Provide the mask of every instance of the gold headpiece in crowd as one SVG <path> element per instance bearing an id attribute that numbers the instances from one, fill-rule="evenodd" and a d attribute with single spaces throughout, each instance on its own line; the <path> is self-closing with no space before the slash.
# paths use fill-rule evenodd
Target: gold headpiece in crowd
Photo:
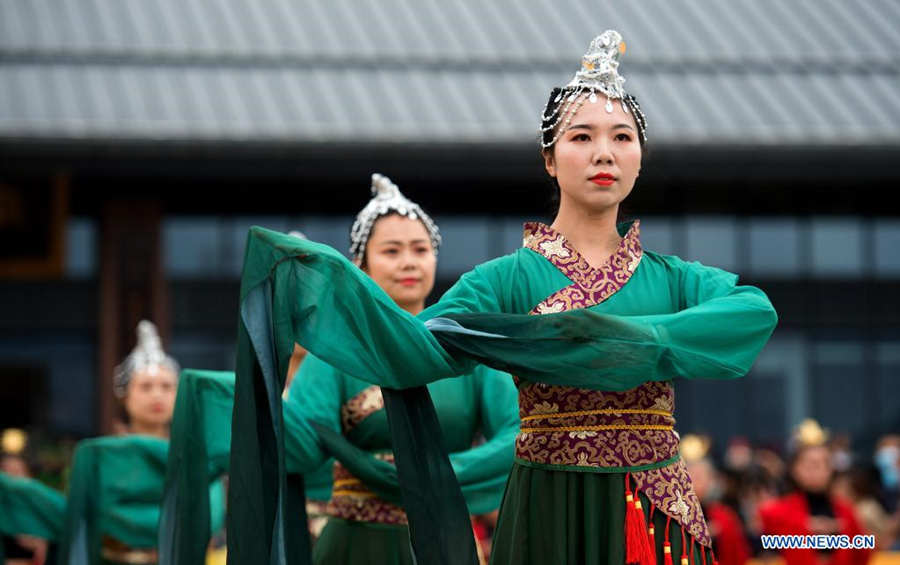
<path id="1" fill-rule="evenodd" d="M 4 454 L 15 455 L 21 454 L 25 449 L 27 445 L 27 435 L 25 431 L 15 428 L 8 428 L 3 431 L 2 436 L 2 440 L 0 440 L 0 445 L 2 445 L 2 451 Z"/>
<path id="2" fill-rule="evenodd" d="M 681 458 L 687 463 L 698 461 L 704 459 L 707 455 L 711 445 L 711 440 L 707 437 L 694 434 L 687 434 L 681 438 L 680 445 Z"/>
<path id="3" fill-rule="evenodd" d="M 808 418 L 800 423 L 795 429 L 792 438 L 792 442 L 795 449 L 801 447 L 808 447 L 825 445 L 829 438 L 828 431 L 822 428 L 816 420 Z"/>

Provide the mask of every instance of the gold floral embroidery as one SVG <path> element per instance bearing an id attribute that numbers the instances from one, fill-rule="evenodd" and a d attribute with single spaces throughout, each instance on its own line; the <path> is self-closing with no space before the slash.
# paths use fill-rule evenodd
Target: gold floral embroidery
<path id="1" fill-rule="evenodd" d="M 358 425 L 360 422 L 373 413 L 383 409 L 384 405 L 382 393 L 379 386 L 373 385 L 364 389 L 345 402 L 341 409 L 341 420 L 343 433 L 347 433 Z"/>
<path id="2" fill-rule="evenodd" d="M 533 415 L 524 419 L 531 419 L 545 417 L 549 414 L 557 414 L 559 409 L 557 404 L 546 401 L 542 402 L 539 402 L 533 405 Z"/>
<path id="3" fill-rule="evenodd" d="M 682 518 L 682 520 L 686 520 L 688 516 L 689 511 L 689 507 L 684 501 L 681 493 L 680 492 L 676 494 L 676 499 L 669 508 L 669 511 L 673 514 L 675 514 Z"/>
<path id="4" fill-rule="evenodd" d="M 592 306 L 605 300 L 625 285 L 636 270 L 643 255 L 640 239 L 639 221 L 635 221 L 620 243 L 616 251 L 599 267 L 595 269 L 566 241 L 564 236 L 552 228 L 540 223 L 526 223 L 523 241 L 526 247 L 542 255 L 549 260 L 573 281 L 573 285 L 564 288 L 547 298 L 534 308 L 533 313 L 546 314 L 572 309 Z"/>
<path id="5" fill-rule="evenodd" d="M 565 303 L 561 301 L 557 301 L 549 305 L 545 303 L 542 303 L 537 307 L 540 314 L 548 314 L 557 313 L 561 312 L 565 310 Z"/>
<path id="6" fill-rule="evenodd" d="M 564 236 L 560 235 L 557 238 L 551 241 L 544 241 L 539 244 L 539 246 L 546 256 L 555 256 L 563 258 L 570 257 L 570 253 L 563 245 L 565 241 Z"/>

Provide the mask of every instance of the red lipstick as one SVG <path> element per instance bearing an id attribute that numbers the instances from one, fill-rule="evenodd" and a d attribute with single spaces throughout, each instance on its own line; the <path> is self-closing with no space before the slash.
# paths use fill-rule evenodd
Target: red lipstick
<path id="1" fill-rule="evenodd" d="M 599 173 L 589 179 L 596 184 L 600 186 L 609 186 L 615 182 L 615 178 L 612 174 L 606 173 Z"/>

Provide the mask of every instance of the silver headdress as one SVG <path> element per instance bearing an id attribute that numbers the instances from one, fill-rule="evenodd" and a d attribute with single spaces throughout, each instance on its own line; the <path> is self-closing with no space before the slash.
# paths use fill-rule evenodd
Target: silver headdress
<path id="1" fill-rule="evenodd" d="M 642 141 L 646 142 L 646 123 L 645 118 L 636 100 L 624 90 L 625 78 L 618 74 L 619 59 L 626 49 L 621 34 L 614 30 L 606 30 L 600 35 L 594 38 L 582 59 L 581 67 L 570 82 L 561 89 L 542 114 L 541 143 L 544 149 L 551 147 L 560 137 L 586 99 L 596 104 L 599 94 L 606 96 L 605 108 L 607 112 L 612 113 L 614 109 L 613 100 L 619 100 L 624 112 L 633 113 Z M 549 141 L 547 139 L 562 121 L 562 126 L 558 128 Z"/>
<path id="2" fill-rule="evenodd" d="M 160 368 L 165 368 L 171 370 L 177 378 L 179 371 L 179 364 L 163 350 L 156 326 L 147 320 L 142 320 L 137 327 L 137 345 L 120 365 L 114 369 L 114 392 L 117 397 L 124 398 L 127 393 L 127 387 L 134 373 L 146 371 L 151 372 Z"/>
<path id="3" fill-rule="evenodd" d="M 350 255 L 357 261 L 361 260 L 374 225 L 378 218 L 391 213 L 396 213 L 414 220 L 418 219 L 422 222 L 429 234 L 434 252 L 437 255 L 441 242 L 441 238 L 438 228 L 431 218 L 423 211 L 419 205 L 409 200 L 401 193 L 399 189 L 388 177 L 375 173 L 372 177 L 372 184 L 371 188 L 373 197 L 357 216 L 350 233 Z"/>

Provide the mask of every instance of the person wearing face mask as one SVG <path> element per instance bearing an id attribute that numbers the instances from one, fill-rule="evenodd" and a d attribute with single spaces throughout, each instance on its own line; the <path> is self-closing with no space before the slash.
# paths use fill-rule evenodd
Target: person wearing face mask
<path id="1" fill-rule="evenodd" d="M 473 515 L 496 510 L 512 462 L 514 438 L 519 428 L 514 383 L 509 375 L 480 365 L 465 379 L 442 380 L 428 386 L 443 433 L 441 440 L 451 453 L 450 458 Z M 381 463 L 393 461 L 390 432 L 381 389 L 340 370 L 309 353 L 299 367 L 283 404 L 286 456 L 289 472 L 307 473 L 321 466 L 328 456 L 314 425 L 325 426 Z M 437 226 L 418 205 L 404 197 L 397 186 L 383 175 L 372 175 L 373 198 L 358 215 L 351 231 L 351 255 L 355 264 L 402 310 L 416 316 L 421 312 L 434 284 L 438 251 L 441 241 Z M 386 500 L 339 461 L 334 465 L 332 494 L 326 510 L 329 519 L 313 547 L 313 562 L 324 564 L 378 563 L 386 565 L 413 564 L 406 515 L 399 499 Z M 484 441 L 473 448 L 473 444 L 482 436 Z M 353 343 L 345 344 L 352 351 Z"/>
<path id="2" fill-rule="evenodd" d="M 712 563 L 711 539 L 703 513 L 678 450 L 679 437 L 674 429 L 674 392 L 677 379 L 732 379 L 746 374 L 773 331 L 778 318 L 767 296 L 757 288 L 738 284 L 736 274 L 643 249 L 638 220 L 619 222 L 619 206 L 636 185 L 647 137 L 647 122 L 636 99 L 625 91 L 618 67 L 625 45 L 619 32 L 610 29 L 593 39 L 571 83 L 552 91 L 541 118 L 541 151 L 546 170 L 559 188 L 559 209 L 552 224 L 526 223 L 521 250 L 480 265 L 467 273 L 435 304 L 417 315 L 402 309 L 333 248 L 313 242 L 295 242 L 261 228 L 251 228 L 243 273 L 238 361 L 248 377 L 274 371 L 269 350 L 284 358 L 295 341 L 332 367 L 368 382 L 395 389 L 410 389 L 468 372 L 479 362 L 516 375 L 522 426 L 516 442 L 515 459 L 499 514 L 491 560 L 494 564 L 580 563 L 584 564 L 681 562 Z M 414 465 L 418 458 L 439 448 L 437 437 L 405 449 L 404 428 L 393 434 L 401 489 L 410 497 L 443 478 L 446 465 Z M 443 512 L 454 485 L 445 483 L 428 505 Z M 413 538 L 415 552 L 431 551 L 442 540 Z M 417 412 L 407 403 L 398 408 L 412 419 Z M 426 516 L 409 531 L 429 525 Z M 654 525 L 654 543 L 650 541 L 648 520 Z M 460 549 L 447 545 L 441 554 Z"/>
<path id="3" fill-rule="evenodd" d="M 851 538 L 864 533 L 849 502 L 835 497 L 829 493 L 833 475 L 831 452 L 827 445 L 827 435 L 814 420 L 806 420 L 798 427 L 793 440 L 793 449 L 788 465 L 788 476 L 791 492 L 785 496 L 762 505 L 759 510 L 763 533 L 774 535 L 846 535 Z M 787 565 L 862 565 L 868 562 L 871 552 L 864 549 L 784 549 L 779 552 Z"/>
<path id="4" fill-rule="evenodd" d="M 898 504 L 900 500 L 900 435 L 889 434 L 879 438 L 876 447 L 873 461 L 881 476 L 882 494 L 882 502 L 888 512 L 900 512 Z"/>

